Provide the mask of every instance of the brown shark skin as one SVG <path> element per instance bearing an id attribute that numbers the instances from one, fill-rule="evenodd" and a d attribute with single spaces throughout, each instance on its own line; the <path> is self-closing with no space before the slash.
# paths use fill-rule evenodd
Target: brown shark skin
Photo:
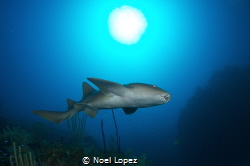
<path id="1" fill-rule="evenodd" d="M 113 82 L 97 78 L 86 78 L 91 82 L 97 86 L 101 90 L 96 90 L 92 87 L 86 82 L 82 83 L 83 94 L 83 98 L 78 102 L 72 101 L 74 100 L 67 99 L 68 106 L 68 110 L 64 112 L 51 111 L 41 110 L 35 110 L 31 113 L 36 114 L 43 118 L 58 124 L 65 120 L 69 119 L 75 114 L 81 111 L 83 111 L 87 114 L 92 118 L 96 116 L 99 110 L 106 109 L 110 109 L 123 108 L 125 114 L 131 114 L 135 112 L 139 108 L 145 108 L 160 105 L 167 103 L 171 99 L 171 95 L 166 91 L 154 85 L 147 84 L 141 83 L 132 83 L 123 85 Z"/>

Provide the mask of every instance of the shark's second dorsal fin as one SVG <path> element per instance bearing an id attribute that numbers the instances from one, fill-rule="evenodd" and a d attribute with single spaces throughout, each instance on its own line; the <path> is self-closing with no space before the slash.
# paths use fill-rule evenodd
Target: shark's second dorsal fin
<path id="1" fill-rule="evenodd" d="M 102 93 L 108 96 L 112 96 L 115 95 L 119 96 L 123 96 L 124 94 L 127 90 L 127 88 L 120 84 L 113 82 L 97 78 L 86 78 L 98 87 Z"/>
<path id="2" fill-rule="evenodd" d="M 125 113 L 125 114 L 129 115 L 127 114 L 133 114 L 135 112 L 137 112 L 135 111 L 139 108 L 122 108 Z"/>
<path id="3" fill-rule="evenodd" d="M 83 82 L 82 85 L 83 97 L 81 98 L 84 98 L 94 91 L 96 90 L 86 82 Z"/>
<path id="4" fill-rule="evenodd" d="M 76 102 L 70 99 L 68 99 L 66 100 L 68 105 L 68 109 L 70 109 L 73 105 L 73 104 L 77 103 Z"/>

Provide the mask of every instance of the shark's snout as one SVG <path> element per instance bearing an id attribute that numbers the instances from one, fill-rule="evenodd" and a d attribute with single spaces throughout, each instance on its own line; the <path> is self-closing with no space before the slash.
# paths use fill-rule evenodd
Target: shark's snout
<path id="1" fill-rule="evenodd" d="M 165 100 L 165 102 L 169 102 L 171 98 L 170 94 L 167 94 L 162 96 Z"/>

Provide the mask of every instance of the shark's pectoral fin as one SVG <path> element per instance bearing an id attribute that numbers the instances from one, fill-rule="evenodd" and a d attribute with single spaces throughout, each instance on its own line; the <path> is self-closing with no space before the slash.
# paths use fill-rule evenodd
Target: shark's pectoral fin
<path id="1" fill-rule="evenodd" d="M 127 114 L 128 115 L 129 114 L 133 114 L 135 112 L 137 112 L 135 111 L 139 108 L 130 108 L 126 107 L 128 108 L 122 108 L 126 115 Z"/>
<path id="2" fill-rule="evenodd" d="M 95 78 L 86 78 L 90 81 L 97 86 L 104 95 L 109 96 L 110 96 L 110 97 L 114 95 L 119 96 L 123 96 L 127 90 L 127 88 L 120 84 L 113 82 L 101 79 Z"/>

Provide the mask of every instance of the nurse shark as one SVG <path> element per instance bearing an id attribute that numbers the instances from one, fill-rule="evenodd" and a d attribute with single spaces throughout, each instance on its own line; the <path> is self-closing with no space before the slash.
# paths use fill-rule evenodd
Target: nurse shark
<path id="1" fill-rule="evenodd" d="M 83 111 L 87 114 L 92 118 L 96 117 L 98 110 L 107 109 L 111 109 L 122 108 L 125 114 L 132 114 L 139 108 L 143 108 L 155 106 L 167 103 L 171 99 L 171 95 L 166 91 L 154 85 L 147 84 L 141 83 L 133 83 L 122 85 L 118 83 L 113 82 L 97 78 L 86 78 L 91 82 L 99 88 L 99 90 L 95 89 L 86 82 L 82 82 L 83 98 L 78 102 L 74 101 L 70 99 L 67 99 L 68 109 L 64 112 L 53 111 L 39 110 L 35 110 L 31 113 L 38 115 L 43 118 L 58 124 L 65 120 L 69 119 L 77 113 Z"/>

